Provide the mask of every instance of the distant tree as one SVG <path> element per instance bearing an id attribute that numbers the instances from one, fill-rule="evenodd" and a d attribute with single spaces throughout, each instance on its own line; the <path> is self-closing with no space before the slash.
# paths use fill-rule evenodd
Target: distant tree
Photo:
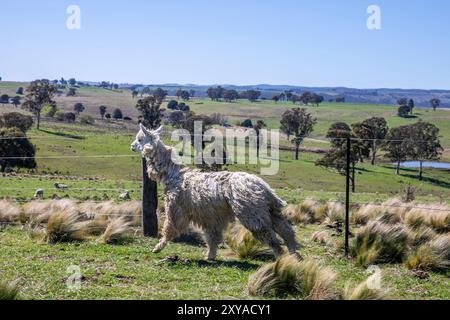
<path id="1" fill-rule="evenodd" d="M 101 116 L 102 121 L 103 120 L 107 110 L 107 107 L 103 105 L 101 106 L 99 106 L 99 112 Z"/>
<path id="2" fill-rule="evenodd" d="M 67 81 L 63 78 L 60 79 L 60 84 L 65 86 L 66 84 L 67 86 Z"/>
<path id="3" fill-rule="evenodd" d="M 109 120 L 110 118 L 111 120 L 111 114 L 110 113 L 106 113 L 105 116 L 105 118 Z"/>
<path id="4" fill-rule="evenodd" d="M 314 95 L 310 92 L 309 91 L 302 93 L 302 95 L 300 96 L 300 100 L 303 104 L 307 106 L 311 100 L 312 99 L 312 95 Z"/>
<path id="5" fill-rule="evenodd" d="M 324 156 L 316 161 L 316 165 L 336 169 L 340 174 L 345 175 L 347 170 L 347 144 L 346 139 L 355 137 L 351 130 L 350 126 L 343 122 L 338 122 L 331 125 L 327 133 L 326 137 L 330 139 L 331 147 Z M 353 142 L 352 141 L 350 152 L 350 169 L 349 167 L 350 174 L 349 178 L 352 186 L 352 191 L 355 192 L 355 172 L 356 164 L 360 159 L 362 154 L 368 151 L 366 150 L 360 150 L 363 145 Z"/>
<path id="6" fill-rule="evenodd" d="M 167 108 L 171 110 L 176 110 L 180 109 L 178 107 L 178 102 L 175 100 L 170 100 L 167 105 Z"/>
<path id="7" fill-rule="evenodd" d="M 288 90 L 284 91 L 284 96 L 286 100 L 287 101 L 291 101 L 291 96 L 292 98 L 293 94 L 292 90 Z"/>
<path id="8" fill-rule="evenodd" d="M 364 144 L 370 148 L 371 152 L 371 164 L 374 165 L 378 148 L 381 147 L 388 132 L 388 128 L 387 123 L 385 119 L 381 117 L 373 117 L 368 119 L 367 119 L 360 123 L 356 123 L 352 125 L 353 131 L 357 138 L 364 139 L 360 143 Z"/>
<path id="9" fill-rule="evenodd" d="M 16 128 L 20 130 L 25 133 L 26 132 L 30 129 L 33 123 L 33 120 L 31 116 L 16 112 L 11 112 L 9 113 L 5 113 L 1 115 L 0 116 L 0 127 L 5 128 Z"/>
<path id="10" fill-rule="evenodd" d="M 57 84 L 60 82 L 56 79 L 54 79 L 53 81 L 52 79 L 52 84 L 56 85 Z"/>
<path id="11" fill-rule="evenodd" d="M 407 106 L 408 104 L 408 99 L 406 98 L 401 98 L 397 99 L 397 104 L 400 106 Z"/>
<path id="12" fill-rule="evenodd" d="M 113 87 L 115 90 L 119 89 L 119 85 L 118 84 L 114 84 Z"/>
<path id="13" fill-rule="evenodd" d="M 434 111 L 436 111 L 437 108 L 439 108 L 441 101 L 441 100 L 437 98 L 434 98 L 430 100 L 430 103 Z"/>
<path id="14" fill-rule="evenodd" d="M 337 103 L 344 103 L 345 101 L 345 97 L 337 97 L 336 100 Z"/>
<path id="15" fill-rule="evenodd" d="M 15 127 L 4 127 L 0 129 L 0 160 L 1 172 L 5 172 L 6 168 L 13 166 L 28 168 L 36 168 L 36 163 L 34 158 L 35 154 L 35 148 L 31 142 L 26 137 L 24 132 Z M 6 139 L 8 138 L 17 138 L 15 139 Z"/>
<path id="16" fill-rule="evenodd" d="M 414 124 L 410 125 L 410 136 L 411 142 L 409 152 L 410 157 L 420 162 L 419 175 L 419 179 L 422 180 L 423 178 L 423 162 L 429 160 L 438 160 L 443 150 L 439 140 L 439 128 L 433 124 L 428 122 L 421 121 Z"/>
<path id="17" fill-rule="evenodd" d="M 257 157 L 259 157 L 260 141 L 260 133 L 263 128 L 267 127 L 266 123 L 262 120 L 257 120 L 257 122 L 253 127 L 254 131 L 255 129 L 256 137 L 256 141 Z"/>
<path id="18" fill-rule="evenodd" d="M 172 126 L 176 128 L 181 128 L 182 124 L 185 119 L 185 114 L 183 111 L 177 110 L 169 114 L 169 120 Z"/>
<path id="19" fill-rule="evenodd" d="M 311 103 L 316 105 L 318 107 L 320 103 L 322 103 L 324 101 L 324 97 L 315 93 L 313 93 L 310 100 Z"/>
<path id="20" fill-rule="evenodd" d="M 183 102 L 182 102 L 178 104 L 178 109 L 184 112 L 189 112 L 190 110 L 190 109 L 189 105 L 188 105 Z"/>
<path id="21" fill-rule="evenodd" d="M 408 116 L 410 112 L 410 107 L 407 105 L 402 105 L 398 107 L 398 116 L 400 117 L 404 117 L 402 118 L 408 117 Z"/>
<path id="22" fill-rule="evenodd" d="M 409 110 L 411 115 L 413 114 L 413 110 L 415 106 L 414 100 L 413 99 L 409 99 L 408 104 Z"/>
<path id="23" fill-rule="evenodd" d="M 216 87 L 212 87 L 208 88 L 207 93 L 208 97 L 213 101 L 219 101 L 223 96 L 225 89 L 220 86 Z"/>
<path id="24" fill-rule="evenodd" d="M 57 90 L 54 85 L 50 84 L 49 80 L 44 79 L 32 81 L 26 90 L 28 93 L 25 98 L 26 100 L 22 105 L 22 107 L 28 110 L 36 115 L 37 130 L 39 129 L 40 123 L 40 119 L 41 111 L 44 105 L 49 104 L 55 104 L 53 99 L 54 95 Z"/>
<path id="25" fill-rule="evenodd" d="M 21 104 L 21 98 L 20 96 L 16 96 L 11 98 L 11 102 L 17 109 L 17 106 Z"/>
<path id="26" fill-rule="evenodd" d="M 299 96 L 296 94 L 292 94 L 290 98 L 290 101 L 294 104 L 295 104 L 300 101 L 301 101 L 300 96 Z"/>
<path id="27" fill-rule="evenodd" d="M 303 141 L 313 130 L 316 120 L 311 114 L 307 112 L 307 109 L 301 108 L 297 108 L 293 109 L 290 109 L 284 112 L 280 121 L 281 125 L 280 129 L 285 133 L 291 135 L 295 135 L 291 142 L 295 144 L 295 159 L 298 160 L 299 158 L 299 151 L 300 145 Z"/>
<path id="28" fill-rule="evenodd" d="M 179 101 L 180 98 L 183 90 L 182 89 L 178 89 L 176 92 L 176 96 Z"/>
<path id="29" fill-rule="evenodd" d="M 131 91 L 132 97 L 133 99 L 137 97 L 139 93 L 138 91 L 134 89 L 134 90 Z"/>
<path id="30" fill-rule="evenodd" d="M 156 100 L 156 103 L 161 104 L 164 100 L 168 93 L 167 92 L 167 91 L 160 88 L 158 88 L 153 92 L 153 96 Z"/>
<path id="31" fill-rule="evenodd" d="M 162 111 L 160 107 L 161 106 L 160 95 L 158 98 L 154 96 L 150 96 L 143 99 L 139 99 L 136 105 L 136 109 L 140 112 L 141 116 L 141 123 L 146 127 L 150 129 L 155 129 L 160 126 L 163 115 Z"/>
<path id="32" fill-rule="evenodd" d="M 278 103 L 279 99 L 280 101 L 280 96 L 278 95 L 274 95 L 272 98 L 272 100 L 276 103 Z"/>
<path id="33" fill-rule="evenodd" d="M 115 109 L 114 109 L 112 117 L 117 120 L 119 119 L 123 119 L 123 115 L 121 109 L 117 108 Z"/>
<path id="34" fill-rule="evenodd" d="M 68 96 L 75 96 L 76 94 L 77 89 L 73 87 L 70 87 L 68 90 L 67 94 L 65 95 Z"/>
<path id="35" fill-rule="evenodd" d="M 396 174 L 398 175 L 400 171 L 400 166 L 401 162 L 407 160 L 408 156 L 410 153 L 409 148 L 410 150 L 411 139 L 410 141 L 411 131 L 410 126 L 401 126 L 399 127 L 391 128 L 388 133 L 386 137 L 386 141 L 382 148 L 386 152 L 384 156 L 390 160 L 396 163 Z"/>
<path id="36" fill-rule="evenodd" d="M 253 124 L 251 119 L 245 119 L 240 125 L 243 127 L 249 128 L 253 128 Z"/>
<path id="37" fill-rule="evenodd" d="M 225 101 L 230 102 L 231 102 L 238 99 L 239 95 L 237 91 L 233 89 L 229 89 L 231 90 L 224 90 L 223 97 Z"/>
<path id="38" fill-rule="evenodd" d="M 190 89 L 192 90 L 189 90 L 190 97 L 193 98 L 195 97 L 196 91 L 194 89 Z"/>
<path id="39" fill-rule="evenodd" d="M 16 91 L 16 94 L 21 95 L 25 94 L 24 93 L 24 88 L 22 87 L 18 87 Z"/>
<path id="40" fill-rule="evenodd" d="M 81 103 L 76 103 L 74 106 L 73 110 L 75 111 L 77 115 L 78 115 L 85 110 L 85 108 L 83 104 Z"/>
<path id="41" fill-rule="evenodd" d="M 151 89 L 148 87 L 144 87 L 142 90 L 142 94 L 145 94 L 150 95 L 151 93 Z"/>
<path id="42" fill-rule="evenodd" d="M 75 113 L 71 112 L 67 112 L 64 114 L 64 118 L 66 122 L 71 123 L 75 122 L 76 117 Z"/>
<path id="43" fill-rule="evenodd" d="M 10 98 L 8 94 L 2 94 L 0 97 L 0 103 L 3 104 L 9 104 L 10 102 Z"/>
<path id="44" fill-rule="evenodd" d="M 74 86 L 78 83 L 77 82 L 75 78 L 70 78 L 68 81 L 69 85 Z"/>
<path id="45" fill-rule="evenodd" d="M 188 91 L 184 90 L 182 90 L 181 93 L 180 97 L 185 101 L 188 101 L 190 99 L 190 95 Z"/>
<path id="46" fill-rule="evenodd" d="M 241 94 L 243 98 L 247 99 L 251 102 L 254 102 L 258 100 L 261 95 L 261 92 L 257 90 L 250 89 L 245 91 Z"/>

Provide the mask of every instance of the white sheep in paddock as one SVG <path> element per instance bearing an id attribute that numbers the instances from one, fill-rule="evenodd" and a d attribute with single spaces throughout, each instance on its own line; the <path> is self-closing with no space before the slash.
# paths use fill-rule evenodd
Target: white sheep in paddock
<path id="1" fill-rule="evenodd" d="M 272 248 L 277 257 L 283 252 L 277 234 L 283 239 L 291 254 L 296 254 L 297 244 L 293 228 L 281 213 L 282 207 L 287 204 L 278 197 L 266 182 L 257 176 L 242 172 L 203 172 L 185 167 L 172 161 L 172 147 L 166 146 L 160 139 L 161 127 L 156 130 L 149 130 L 141 124 L 140 130 L 131 146 L 132 151 L 141 153 L 146 158 L 148 166 L 147 171 L 150 178 L 163 183 L 164 187 L 166 220 L 163 227 L 162 238 L 152 251 L 155 253 L 160 252 L 168 242 L 186 231 L 191 221 L 203 228 L 208 248 L 208 259 L 215 259 L 218 245 L 222 242 L 224 229 L 236 218 L 253 234 L 255 238 Z"/>

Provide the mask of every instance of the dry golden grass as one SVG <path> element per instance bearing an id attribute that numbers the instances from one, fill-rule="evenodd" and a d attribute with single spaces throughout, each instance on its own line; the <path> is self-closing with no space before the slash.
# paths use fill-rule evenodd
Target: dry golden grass
<path id="1" fill-rule="evenodd" d="M 241 259 L 245 259 L 258 258 L 272 255 L 272 251 L 257 240 L 253 236 L 250 231 L 249 231 L 239 223 L 236 223 L 230 227 L 227 233 L 225 238 L 227 244 L 233 253 L 235 255 Z"/>
<path id="2" fill-rule="evenodd" d="M 387 291 L 381 289 L 371 288 L 370 281 L 370 277 L 353 288 L 347 286 L 344 290 L 342 298 L 345 300 L 383 300 L 387 299 Z"/>
<path id="3" fill-rule="evenodd" d="M 0 200 L 0 223 L 3 222 L 13 222 L 19 220 L 21 213 L 21 208 L 13 203 L 9 201 L 5 200 Z"/>
<path id="4" fill-rule="evenodd" d="M 338 297 L 333 287 L 335 280 L 335 274 L 328 269 L 322 267 L 310 260 L 298 261 L 296 257 L 291 255 L 287 255 L 281 257 L 272 263 L 264 265 L 256 271 L 256 273 L 250 276 L 247 288 L 250 295 L 255 296 L 281 296 L 292 295 L 303 299 L 320 300 L 334 299 Z"/>
<path id="5" fill-rule="evenodd" d="M 110 219 L 108 223 L 105 231 L 100 238 L 100 242 L 104 243 L 108 243 L 110 244 L 122 240 L 131 229 L 131 222 L 129 221 L 127 222 L 124 216 L 121 216 Z"/>
<path id="6" fill-rule="evenodd" d="M 0 300 L 15 300 L 19 297 L 18 296 L 20 289 L 16 282 L 12 282 L 0 281 Z"/>

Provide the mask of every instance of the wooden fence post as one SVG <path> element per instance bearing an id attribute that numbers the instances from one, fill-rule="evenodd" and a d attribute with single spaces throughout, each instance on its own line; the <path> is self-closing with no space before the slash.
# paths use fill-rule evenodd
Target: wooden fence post
<path id="1" fill-rule="evenodd" d="M 157 195 L 157 183 L 149 178 L 147 172 L 147 166 L 146 159 L 142 158 L 142 219 L 143 235 L 149 237 L 158 237 L 158 232 L 157 207 L 158 198 Z"/>

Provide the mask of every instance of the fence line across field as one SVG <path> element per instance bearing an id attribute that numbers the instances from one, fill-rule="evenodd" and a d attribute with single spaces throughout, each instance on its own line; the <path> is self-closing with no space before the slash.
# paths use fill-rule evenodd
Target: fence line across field
<path id="1" fill-rule="evenodd" d="M 116 188 L 89 188 L 91 187 L 83 188 L 71 188 L 69 185 L 68 187 L 56 188 L 55 187 L 51 188 L 26 188 L 28 187 L 20 188 L 0 187 L 0 190 L 8 190 L 12 191 L 27 190 L 35 190 L 39 189 L 45 191 L 65 191 L 63 192 L 70 191 L 123 191 L 128 191 L 130 192 L 141 191 L 141 189 Z"/>

